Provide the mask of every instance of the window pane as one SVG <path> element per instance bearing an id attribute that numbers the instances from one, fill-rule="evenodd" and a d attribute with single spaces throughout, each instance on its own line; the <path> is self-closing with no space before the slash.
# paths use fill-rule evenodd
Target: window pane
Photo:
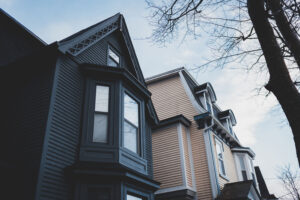
<path id="1" fill-rule="evenodd" d="M 137 153 L 137 128 L 130 124 L 124 120 L 124 147 L 136 153 Z"/>
<path id="2" fill-rule="evenodd" d="M 93 138 L 93 142 L 98 142 L 107 143 L 107 130 L 108 122 L 107 118 L 108 118 L 107 114 L 103 114 L 95 113 L 94 118 L 94 125 Z"/>
<path id="3" fill-rule="evenodd" d="M 109 57 L 111 57 L 118 65 L 119 63 L 119 56 L 109 48 L 108 53 Z"/>
<path id="4" fill-rule="evenodd" d="M 140 198 L 127 194 L 127 200 L 142 200 L 142 198 Z"/>
<path id="5" fill-rule="evenodd" d="M 114 60 L 109 57 L 108 60 L 107 66 L 108 64 L 108 66 L 117 67 L 118 65 Z"/>
<path id="6" fill-rule="evenodd" d="M 126 94 L 125 93 L 124 100 L 124 115 L 125 119 L 132 123 L 133 124 L 137 127 L 139 126 L 139 119 L 138 114 L 139 116 L 138 103 L 136 101 Z"/>
<path id="7" fill-rule="evenodd" d="M 220 171 L 222 175 L 225 175 L 225 169 L 223 160 L 219 159 L 219 165 Z"/>
<path id="8" fill-rule="evenodd" d="M 102 86 L 98 85 L 97 87 L 96 85 L 96 94 L 95 107 L 95 111 L 104 112 L 108 112 L 109 93 L 109 87 L 107 86 Z"/>
<path id="9" fill-rule="evenodd" d="M 218 158 L 223 158 L 223 152 L 221 144 L 218 142 L 216 142 L 216 149 Z"/>
<path id="10" fill-rule="evenodd" d="M 245 165 L 243 158 L 244 157 L 238 156 L 240 164 L 241 170 L 246 170 Z"/>
<path id="11" fill-rule="evenodd" d="M 243 181 L 246 181 L 247 179 L 247 174 L 245 170 L 242 170 L 242 173 Z"/>

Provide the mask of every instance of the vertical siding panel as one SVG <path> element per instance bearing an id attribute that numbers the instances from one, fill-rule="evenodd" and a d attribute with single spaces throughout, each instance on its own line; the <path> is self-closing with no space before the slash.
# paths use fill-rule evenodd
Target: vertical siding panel
<path id="1" fill-rule="evenodd" d="M 193 188 L 192 177 L 191 165 L 190 164 L 191 160 L 190 160 L 188 147 L 187 134 L 185 130 L 185 128 L 186 127 L 182 126 L 182 131 L 183 137 L 182 135 L 183 141 L 183 145 L 185 161 L 186 170 L 185 174 L 186 172 L 187 185 L 192 188 Z"/>
<path id="2" fill-rule="evenodd" d="M 180 155 L 177 127 L 175 124 L 174 126 L 166 128 L 157 132 L 158 133 L 154 132 L 152 135 L 153 158 L 154 178 L 157 181 L 161 182 L 161 186 L 160 189 L 170 188 L 182 185 L 182 175 Z"/>
<path id="3" fill-rule="evenodd" d="M 194 170 L 196 185 L 197 195 L 198 199 L 212 199 L 212 194 L 210 180 L 209 176 L 207 159 L 205 146 L 203 134 L 203 131 L 198 129 L 193 117 L 198 114 L 189 100 L 189 99 L 180 80 L 179 76 L 178 76 L 149 84 L 148 88 L 152 94 L 152 99 L 159 118 L 161 120 L 178 115 L 182 114 L 189 119 L 192 123 L 190 127 L 190 131 L 192 148 L 193 159 L 194 165 Z M 153 139 L 153 152 L 155 149 L 155 142 Z M 153 160 L 154 166 L 157 165 L 155 160 Z"/>

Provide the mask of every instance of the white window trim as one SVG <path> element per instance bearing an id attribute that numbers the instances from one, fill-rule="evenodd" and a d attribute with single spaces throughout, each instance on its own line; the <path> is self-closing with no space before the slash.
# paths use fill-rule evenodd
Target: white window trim
<path id="1" fill-rule="evenodd" d="M 227 175 L 227 173 L 224 156 L 224 148 L 222 140 L 221 142 L 216 136 L 215 138 L 216 148 L 216 152 L 217 156 L 216 158 L 219 166 L 218 168 L 219 174 L 221 177 L 226 179 L 227 181 L 228 179 L 226 173 Z M 220 166 L 219 159 L 217 151 L 217 145 L 220 145 L 221 147 L 222 153 L 221 151 L 222 155 L 222 159 L 224 167 L 225 174 L 224 175 L 221 169 L 220 171 Z"/>

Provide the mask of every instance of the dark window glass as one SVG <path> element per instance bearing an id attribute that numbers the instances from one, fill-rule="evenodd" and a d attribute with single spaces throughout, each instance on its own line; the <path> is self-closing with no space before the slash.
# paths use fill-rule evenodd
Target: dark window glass
<path id="1" fill-rule="evenodd" d="M 247 178 L 247 174 L 245 170 L 242 170 L 242 173 L 243 181 L 249 180 Z"/>
<path id="2" fill-rule="evenodd" d="M 117 67 L 119 65 L 120 61 L 120 59 L 118 55 L 110 48 L 108 50 L 108 60 L 107 64 L 108 66 Z"/>
<path id="3" fill-rule="evenodd" d="M 252 175 L 253 182 L 255 187 L 257 187 L 256 183 L 256 179 L 254 173 L 251 173 Z"/>
<path id="4" fill-rule="evenodd" d="M 135 100 L 125 93 L 124 96 L 124 121 L 123 126 L 124 128 L 123 133 L 124 143 L 124 147 L 136 153 L 140 152 L 139 151 L 139 107 L 138 103 Z"/>
<path id="5" fill-rule="evenodd" d="M 211 107 L 210 102 L 209 104 L 207 100 L 206 105 L 207 103 L 207 111 L 211 113 L 213 113 L 211 111 Z"/>
<path id="6" fill-rule="evenodd" d="M 109 87 L 107 86 L 97 85 L 96 88 L 95 108 L 94 119 L 93 138 L 93 142 L 96 142 L 107 143 L 107 133 L 108 123 L 109 93 Z"/>
<path id="7" fill-rule="evenodd" d="M 100 188 L 96 188 L 97 187 L 93 188 L 88 188 L 88 195 L 87 199 L 90 200 L 111 200 L 110 191 L 109 189 Z"/>

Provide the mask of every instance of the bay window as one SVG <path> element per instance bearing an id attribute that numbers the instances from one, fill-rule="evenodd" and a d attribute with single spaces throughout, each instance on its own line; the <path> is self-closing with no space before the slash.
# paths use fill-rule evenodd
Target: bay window
<path id="1" fill-rule="evenodd" d="M 124 114 L 123 129 L 123 133 L 124 147 L 130 150 L 135 153 L 139 154 L 140 149 L 139 151 L 140 146 L 139 141 L 140 136 L 139 135 L 140 130 L 139 129 L 139 104 L 136 100 L 131 97 L 126 93 L 124 95 Z"/>
<path id="2" fill-rule="evenodd" d="M 107 143 L 108 125 L 109 105 L 109 86 L 101 85 L 97 85 L 96 88 L 95 103 L 94 120 L 93 137 L 92 141 L 95 142 Z"/>
<path id="3" fill-rule="evenodd" d="M 243 180 L 244 181 L 248 180 L 247 176 L 246 165 L 245 167 L 244 157 L 242 156 L 238 156 L 239 161 L 240 165 L 241 172 Z"/>

